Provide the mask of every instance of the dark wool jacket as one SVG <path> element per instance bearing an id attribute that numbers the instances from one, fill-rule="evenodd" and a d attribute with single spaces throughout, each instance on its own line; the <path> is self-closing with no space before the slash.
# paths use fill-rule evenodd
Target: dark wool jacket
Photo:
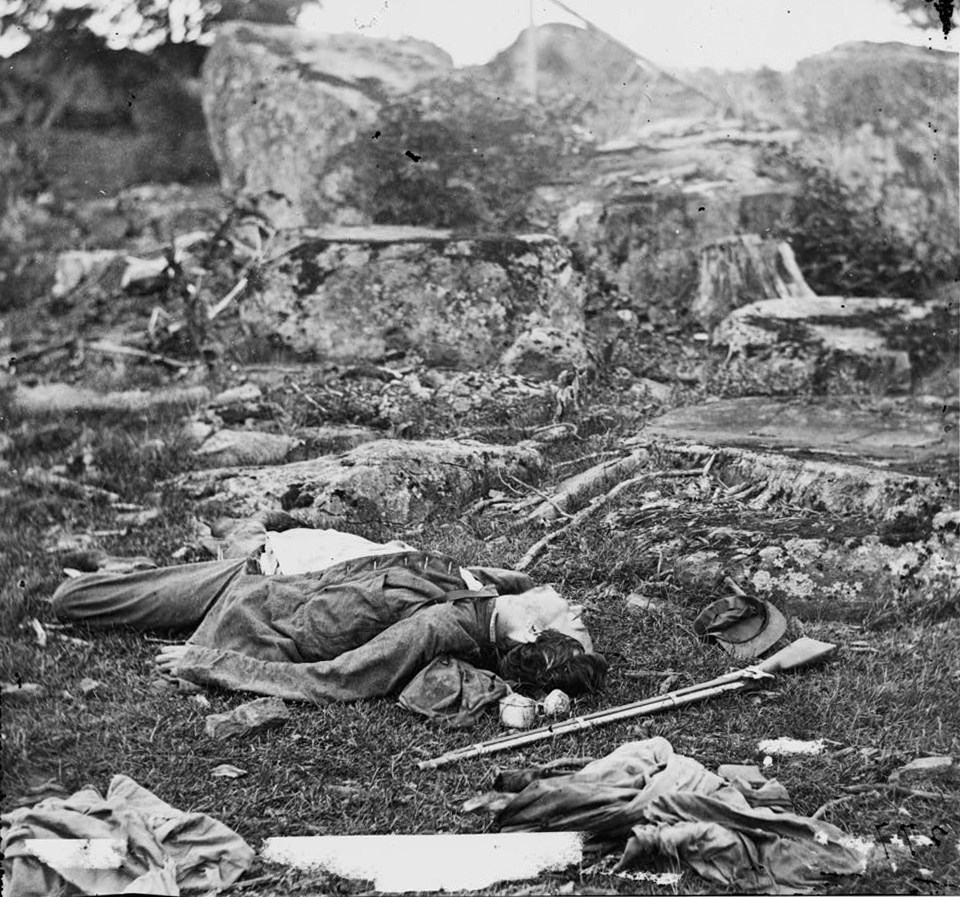
<path id="1" fill-rule="evenodd" d="M 535 583 L 524 574 L 497 568 L 469 568 L 485 588 L 481 591 L 468 591 L 457 563 L 444 555 L 414 551 L 349 560 L 315 573 L 292 576 L 241 576 L 212 606 L 188 644 L 187 653 L 178 665 L 178 676 L 196 683 L 303 701 L 346 701 L 396 693 L 435 657 L 444 654 L 488 664 L 493 660 L 491 622 L 495 595 L 532 589 Z"/>

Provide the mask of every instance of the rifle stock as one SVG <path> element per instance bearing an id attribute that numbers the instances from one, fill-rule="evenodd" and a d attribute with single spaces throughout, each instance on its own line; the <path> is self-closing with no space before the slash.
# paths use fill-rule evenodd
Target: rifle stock
<path id="1" fill-rule="evenodd" d="M 836 645 L 802 637 L 779 651 L 760 664 L 727 674 L 710 681 L 639 701 L 565 720 L 525 732 L 513 733 L 449 752 L 439 757 L 417 763 L 419 769 L 434 769 L 457 761 L 486 755 L 521 746 L 570 732 L 590 730 L 606 723 L 650 714 L 680 706 L 720 694 L 741 689 L 756 679 L 754 674 L 757 669 L 770 674 L 802 668 L 826 659 L 836 651 Z"/>
<path id="2" fill-rule="evenodd" d="M 785 672 L 811 665 L 827 659 L 835 653 L 837 646 L 833 644 L 806 637 L 801 637 L 760 663 L 757 667 L 762 671 L 770 673 Z"/>

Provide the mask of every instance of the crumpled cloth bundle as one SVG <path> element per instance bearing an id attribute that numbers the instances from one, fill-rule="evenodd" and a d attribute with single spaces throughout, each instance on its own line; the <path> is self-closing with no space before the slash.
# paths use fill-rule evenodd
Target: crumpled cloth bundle
<path id="1" fill-rule="evenodd" d="M 746 892 L 781 894 L 805 893 L 823 884 L 830 876 L 863 872 L 863 857 L 839 828 L 817 820 L 765 807 L 752 807 L 742 791 L 691 758 L 675 754 L 670 743 L 662 737 L 628 743 L 571 775 L 533 781 L 499 812 L 497 820 L 502 830 L 569 830 L 589 832 L 598 842 L 615 843 L 627 838 L 620 869 L 648 857 L 665 857 L 682 862 L 710 881 Z"/>
<path id="2" fill-rule="evenodd" d="M 47 798 L 33 807 L 17 809 L 0 817 L 0 850 L 3 856 L 3 892 L 6 897 L 42 897 L 65 892 L 87 894 L 149 894 L 178 895 L 183 891 L 211 892 L 234 882 L 249 868 L 255 853 L 238 834 L 212 817 L 198 813 L 186 813 L 172 807 L 125 775 L 114 775 L 104 799 L 94 787 L 87 787 L 66 798 Z M 69 864 L 71 860 L 55 851 L 44 851 L 45 861 L 38 860 L 25 844 L 27 839 L 114 839 L 125 846 L 118 868 L 86 868 Z"/>
<path id="3" fill-rule="evenodd" d="M 501 698 L 510 693 L 508 684 L 493 672 L 479 669 L 465 661 L 444 655 L 435 659 L 416 676 L 404 689 L 398 699 L 401 706 L 454 728 L 470 727 L 478 721 L 487 707 L 497 704 Z"/>

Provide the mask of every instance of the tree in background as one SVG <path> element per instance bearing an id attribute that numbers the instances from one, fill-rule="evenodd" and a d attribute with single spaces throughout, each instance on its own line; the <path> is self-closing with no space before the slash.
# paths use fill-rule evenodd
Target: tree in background
<path id="1" fill-rule="evenodd" d="M 146 50 L 163 43 L 206 43 L 213 25 L 219 22 L 239 20 L 275 24 L 291 24 L 303 6 L 317 0 L 119 0 L 92 0 L 65 7 L 60 0 L 0 0 L 0 49 L 22 47 L 37 35 L 73 37 L 85 31 L 101 36 L 107 46 L 113 49 L 124 47 Z"/>
<path id="2" fill-rule="evenodd" d="M 894 6 L 901 12 L 908 16 L 914 25 L 920 28 L 926 28 L 933 27 L 942 29 L 945 39 L 954 25 L 953 17 L 954 11 L 954 0 L 891 0 Z"/>

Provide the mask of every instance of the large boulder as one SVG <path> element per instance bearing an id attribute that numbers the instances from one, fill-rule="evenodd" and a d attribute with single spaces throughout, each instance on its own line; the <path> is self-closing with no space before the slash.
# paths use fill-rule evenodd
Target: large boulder
<path id="1" fill-rule="evenodd" d="M 713 344 L 727 349 L 729 367 L 767 393 L 790 392 L 805 388 L 828 393 L 832 382 L 868 381 L 878 388 L 893 391 L 909 389 L 914 380 L 957 352 L 956 314 L 943 305 L 888 298 L 853 298 L 838 296 L 808 296 L 755 302 L 735 310 L 713 331 Z"/>
<path id="2" fill-rule="evenodd" d="M 431 366 L 474 369 L 495 363 L 520 332 L 541 324 L 575 332 L 583 329 L 584 282 L 574 270 L 568 250 L 548 235 L 496 236 L 461 239 L 446 231 L 384 227 L 329 229 L 314 232 L 262 269 L 258 289 L 241 303 L 241 319 L 269 346 L 313 358 L 338 361 L 379 360 L 388 352 L 416 352 Z"/>
<path id="3" fill-rule="evenodd" d="M 882 222 L 896 229 L 906 240 L 919 241 L 931 259 L 945 253 L 956 259 L 958 204 L 958 68 L 957 54 L 898 43 L 853 42 L 801 61 L 790 76 L 791 90 L 806 122 L 805 147 L 854 188 L 861 189 L 879 206 Z"/>
<path id="4" fill-rule="evenodd" d="M 389 96 L 405 93 L 421 80 L 447 71 L 452 65 L 447 54 L 422 41 L 387 41 L 349 34 L 309 36 L 294 27 L 233 23 L 222 26 L 203 66 L 203 108 L 223 187 L 264 211 L 278 227 L 332 222 L 345 224 L 355 213 L 341 207 L 340 187 L 344 174 L 337 154 L 360 133 L 374 135 L 377 111 Z"/>
<path id="5" fill-rule="evenodd" d="M 529 445 L 505 446 L 484 444 L 469 440 L 434 440 L 420 441 L 380 440 L 359 446 L 346 454 L 264 468 L 233 468 L 185 474 L 176 483 L 195 497 L 211 499 L 229 506 L 232 513 L 249 516 L 265 510 L 284 510 L 307 526 L 341 528 L 362 525 L 368 532 L 395 533 L 420 524 L 439 508 L 469 501 L 507 475 L 529 480 L 543 464 L 537 451 Z"/>

